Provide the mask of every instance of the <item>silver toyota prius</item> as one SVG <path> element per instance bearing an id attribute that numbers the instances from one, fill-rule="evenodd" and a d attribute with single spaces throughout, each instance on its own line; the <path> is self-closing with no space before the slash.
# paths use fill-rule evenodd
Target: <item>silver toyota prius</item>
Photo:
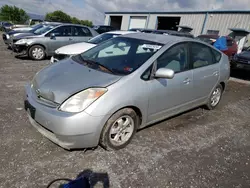
<path id="1" fill-rule="evenodd" d="M 204 106 L 211 110 L 215 108 L 219 103 L 228 81 L 230 73 L 228 57 L 210 45 L 193 39 L 181 37 L 141 33 L 136 33 L 117 37 L 109 40 L 85 52 L 46 67 L 36 74 L 32 81 L 26 85 L 25 108 L 31 123 L 39 132 L 49 139 L 65 149 L 86 148 L 93 147 L 100 145 L 109 150 L 117 150 L 123 148 L 130 142 L 137 130 L 156 122 L 199 106 Z"/>

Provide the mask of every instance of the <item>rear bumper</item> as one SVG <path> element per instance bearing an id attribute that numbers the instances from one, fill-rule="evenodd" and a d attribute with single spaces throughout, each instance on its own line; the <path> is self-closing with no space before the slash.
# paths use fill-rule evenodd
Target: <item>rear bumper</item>
<path id="1" fill-rule="evenodd" d="M 237 61 L 233 60 L 232 62 L 231 60 L 231 68 L 235 69 L 239 69 L 250 70 L 250 61 L 249 59 L 249 63 L 244 63 Z"/>
<path id="2" fill-rule="evenodd" d="M 75 113 L 68 113 L 60 111 L 54 107 L 50 107 L 40 103 L 34 98 L 33 93 L 29 85 L 27 85 L 26 89 L 25 110 L 28 112 L 28 116 L 31 123 L 39 132 L 53 142 L 66 149 L 87 148 L 98 146 L 100 134 L 103 127 L 109 116 L 101 116 L 95 117 L 90 115 L 85 112 Z"/>

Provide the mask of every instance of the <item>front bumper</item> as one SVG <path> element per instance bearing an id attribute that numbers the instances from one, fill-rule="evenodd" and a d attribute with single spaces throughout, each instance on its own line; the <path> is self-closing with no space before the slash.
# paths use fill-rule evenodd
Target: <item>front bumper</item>
<path id="1" fill-rule="evenodd" d="M 244 63 L 239 61 L 233 60 L 231 62 L 231 68 L 235 69 L 239 69 L 250 70 L 250 59 L 248 62 L 244 62 Z"/>
<path id="2" fill-rule="evenodd" d="M 25 45 L 17 45 L 13 43 L 11 43 L 10 46 L 13 51 L 13 52 L 17 53 L 21 53 L 26 54 L 27 52 L 27 48 L 29 48 Z"/>
<path id="3" fill-rule="evenodd" d="M 40 133 L 49 139 L 53 142 L 66 149 L 87 148 L 98 146 L 100 134 L 103 127 L 109 116 L 101 116 L 95 117 L 90 115 L 85 112 L 77 113 L 72 113 L 62 112 L 57 109 L 57 107 L 50 107 L 40 103 L 34 98 L 34 93 L 29 85 L 27 85 L 26 90 L 25 109 L 28 113 L 28 116 L 31 123 Z"/>

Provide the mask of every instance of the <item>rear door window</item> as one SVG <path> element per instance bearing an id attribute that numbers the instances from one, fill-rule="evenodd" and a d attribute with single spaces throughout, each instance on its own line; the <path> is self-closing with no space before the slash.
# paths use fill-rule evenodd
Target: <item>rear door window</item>
<path id="1" fill-rule="evenodd" d="M 198 68 L 210 65 L 216 63 L 215 56 L 214 58 L 214 53 L 216 53 L 217 52 L 212 53 L 212 49 L 209 47 L 203 44 L 199 43 L 192 42 L 191 44 L 190 42 L 190 48 L 191 52 L 190 54 L 191 66 L 194 68 Z M 218 54 L 216 55 L 218 56 Z M 216 58 L 218 59 L 218 57 Z"/>
<path id="2" fill-rule="evenodd" d="M 92 35 L 88 28 L 75 26 L 73 27 L 72 28 L 73 32 L 73 36 L 80 36 L 78 37 L 85 36 L 92 36 Z"/>

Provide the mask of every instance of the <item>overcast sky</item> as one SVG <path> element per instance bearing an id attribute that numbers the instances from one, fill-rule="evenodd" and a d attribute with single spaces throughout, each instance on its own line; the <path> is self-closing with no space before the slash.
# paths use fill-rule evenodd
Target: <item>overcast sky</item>
<path id="1" fill-rule="evenodd" d="M 102 24 L 104 21 L 104 12 L 109 11 L 166 11 L 189 10 L 212 10 L 210 9 L 245 10 L 250 9 L 250 0 L 0 0 L 0 6 L 5 5 L 3 4 L 15 5 L 25 10 L 30 13 L 45 15 L 48 11 L 49 12 L 56 10 L 61 10 L 73 16 L 77 17 L 81 19 L 87 19 L 91 20 L 96 24 Z"/>

